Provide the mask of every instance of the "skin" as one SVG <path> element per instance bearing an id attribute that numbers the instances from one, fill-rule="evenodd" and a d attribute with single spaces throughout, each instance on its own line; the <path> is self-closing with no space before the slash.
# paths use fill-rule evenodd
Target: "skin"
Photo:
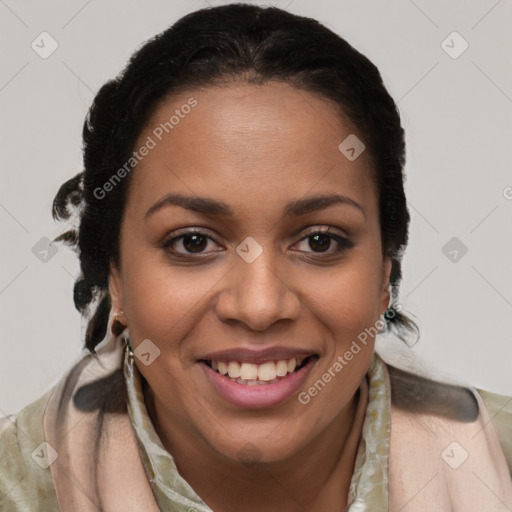
<path id="1" fill-rule="evenodd" d="M 236 83 L 190 91 L 164 100 L 141 133 L 136 148 L 192 96 L 199 104 L 139 163 L 132 175 L 121 227 L 119 268 L 112 264 L 109 285 L 115 311 L 124 311 L 133 348 L 149 338 L 162 352 L 149 367 L 134 359 L 147 384 L 144 390 L 147 407 L 160 438 L 175 460 L 181 474 L 214 511 L 338 511 L 344 509 L 360 433 L 360 423 L 355 438 L 346 439 L 361 395 L 358 390 L 364 383 L 374 346 L 373 339 L 305 406 L 295 396 L 274 407 L 248 410 L 233 406 L 214 391 L 196 360 L 208 352 L 241 346 L 257 348 L 276 345 L 309 349 L 319 356 L 301 392 L 318 380 L 366 327 L 374 326 L 389 304 L 389 259 L 383 256 L 379 224 L 377 191 L 370 178 L 370 161 L 367 152 L 351 162 L 338 150 L 339 143 L 356 130 L 335 104 L 323 98 L 280 82 L 259 85 Z M 203 214 L 170 204 L 144 218 L 149 208 L 169 192 L 210 197 L 230 205 L 234 216 Z M 332 192 L 350 197 L 363 209 L 340 203 L 295 217 L 283 217 L 283 208 L 289 201 Z M 164 243 L 178 234 L 177 229 L 200 227 L 207 236 L 200 253 L 191 255 L 181 238 L 165 249 Z M 330 226 L 333 234 L 348 238 L 354 245 L 336 254 L 336 241 L 315 243 L 310 235 Z M 237 254 L 236 247 L 250 235 L 264 250 L 250 265 Z M 249 467 L 240 460 L 240 452 L 252 447 L 258 461 Z M 325 253 L 317 248 L 323 243 L 327 245 Z"/>

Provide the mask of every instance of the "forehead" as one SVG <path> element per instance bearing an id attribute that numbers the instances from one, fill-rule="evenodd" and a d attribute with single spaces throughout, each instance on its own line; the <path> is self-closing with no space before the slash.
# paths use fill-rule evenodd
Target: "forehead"
<path id="1" fill-rule="evenodd" d="M 135 149 L 145 145 L 152 147 L 138 164 L 133 174 L 130 189 L 131 202 L 141 207 L 155 201 L 165 193 L 176 192 L 192 195 L 208 195 L 228 202 L 246 210 L 254 202 L 270 206 L 312 193 L 338 192 L 348 195 L 372 208 L 376 195 L 371 178 L 370 158 L 364 151 L 357 159 L 351 160 L 339 149 L 339 145 L 349 137 L 363 138 L 336 104 L 319 96 L 280 82 L 273 82 L 261 85 L 241 83 L 195 89 L 171 96 L 162 101 L 139 136 Z"/>

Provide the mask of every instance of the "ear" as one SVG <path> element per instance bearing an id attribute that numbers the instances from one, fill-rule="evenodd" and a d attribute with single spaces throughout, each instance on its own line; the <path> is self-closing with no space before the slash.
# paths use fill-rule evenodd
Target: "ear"
<path id="1" fill-rule="evenodd" d="M 382 274 L 381 294 L 380 309 L 381 313 L 385 313 L 389 306 L 390 298 L 391 297 L 390 290 L 390 277 L 392 266 L 392 261 L 390 257 L 386 256 L 383 261 Z"/>
<path id="2" fill-rule="evenodd" d="M 111 299 L 112 306 L 112 310 L 118 312 L 123 311 L 123 283 L 120 269 L 111 262 L 110 267 L 108 281 L 109 294 Z"/>

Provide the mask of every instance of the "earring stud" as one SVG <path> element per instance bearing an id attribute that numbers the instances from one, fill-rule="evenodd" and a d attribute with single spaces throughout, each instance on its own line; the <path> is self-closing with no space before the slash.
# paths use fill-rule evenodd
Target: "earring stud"
<path id="1" fill-rule="evenodd" d="M 111 328 L 111 332 L 116 336 L 119 336 L 124 330 L 127 326 L 120 321 L 118 313 L 115 313 L 114 316 Z M 124 314 L 124 313 L 121 309 L 121 314 L 125 315 Z"/>

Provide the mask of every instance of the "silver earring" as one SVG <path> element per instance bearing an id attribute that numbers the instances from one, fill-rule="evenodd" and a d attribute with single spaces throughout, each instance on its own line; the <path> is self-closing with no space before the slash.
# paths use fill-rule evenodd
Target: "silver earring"
<path id="1" fill-rule="evenodd" d="M 125 335 L 124 338 L 125 343 L 126 347 L 126 351 L 128 355 L 132 360 L 134 356 L 134 353 L 131 346 L 130 339 L 128 335 Z"/>

